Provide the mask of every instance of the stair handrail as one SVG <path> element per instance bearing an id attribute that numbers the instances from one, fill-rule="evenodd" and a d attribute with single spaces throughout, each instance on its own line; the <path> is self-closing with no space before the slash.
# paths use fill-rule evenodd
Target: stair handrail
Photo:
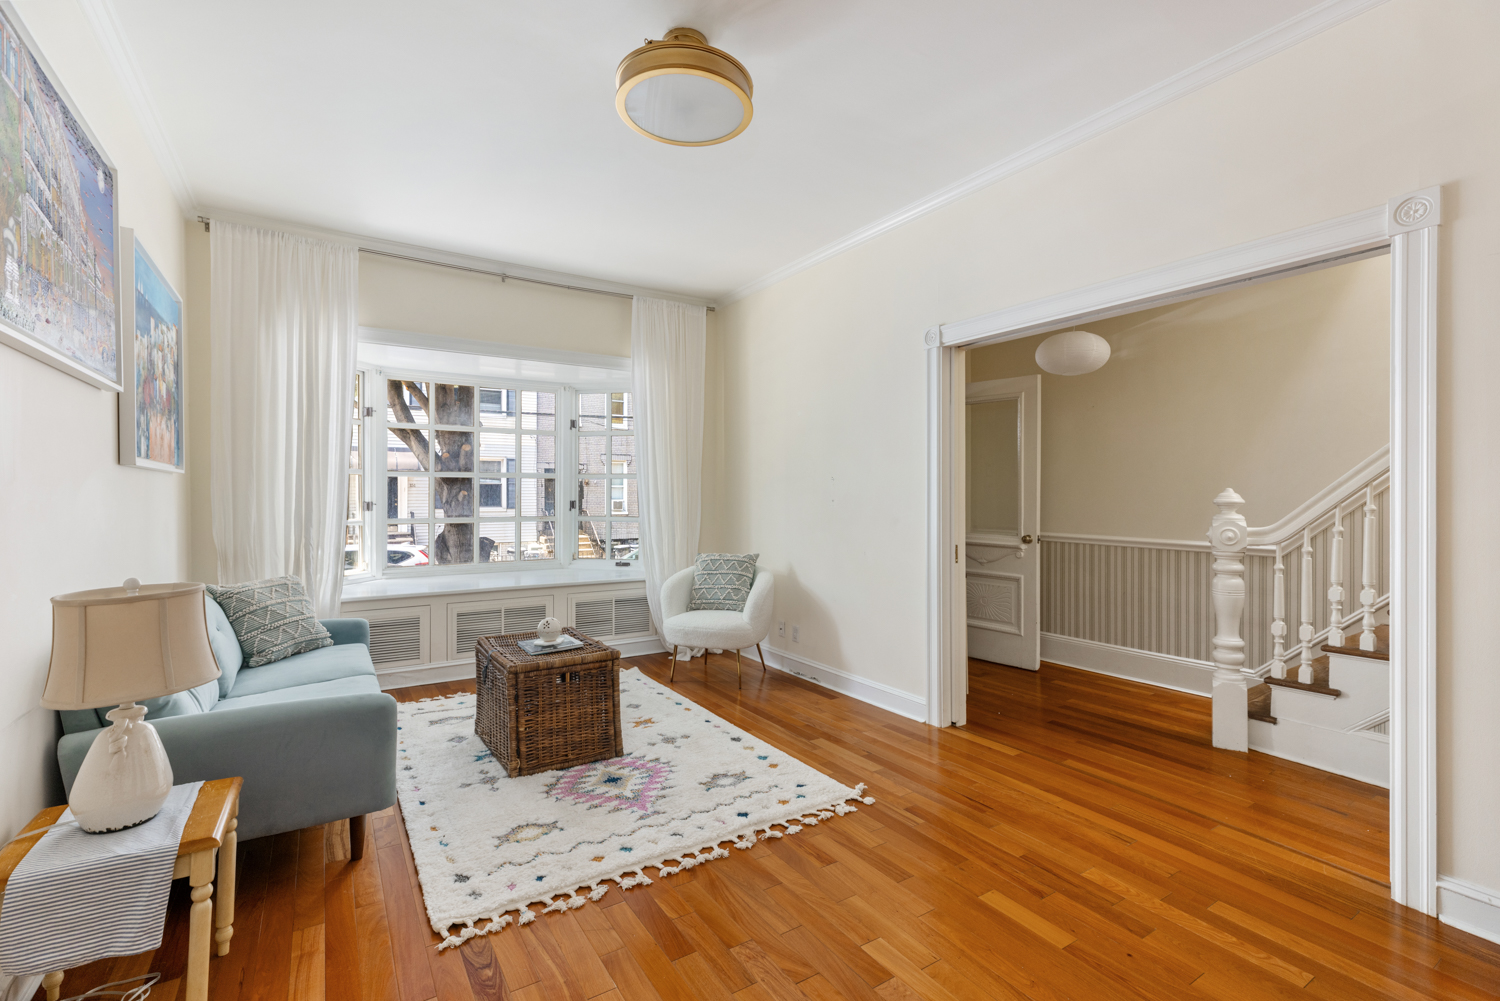
<path id="1" fill-rule="evenodd" d="M 1312 525 L 1330 514 L 1336 506 L 1342 506 L 1364 490 L 1366 485 L 1389 474 L 1390 464 L 1390 447 L 1388 443 L 1278 521 L 1268 526 L 1249 528 L 1249 544 L 1252 549 L 1284 545 L 1295 538 L 1299 538 L 1305 528 L 1321 529 Z"/>
<path id="2" fill-rule="evenodd" d="M 1268 670 L 1274 678 L 1286 679 L 1288 662 L 1295 653 L 1298 663 L 1298 682 L 1307 686 L 1314 682 L 1314 647 L 1322 641 L 1339 647 L 1346 643 L 1345 627 L 1359 621 L 1359 648 L 1368 651 L 1376 650 L 1376 612 L 1390 597 L 1378 595 L 1378 515 L 1375 499 L 1390 483 L 1390 449 L 1388 444 L 1273 525 L 1249 529 L 1237 511 L 1245 501 L 1230 487 L 1213 500 L 1218 509 L 1208 533 L 1213 556 L 1210 592 L 1214 619 L 1211 657 L 1216 668 L 1213 686 L 1213 745 L 1243 751 L 1249 738 L 1244 719 L 1248 685 Z M 1257 668 L 1246 663 L 1242 630 L 1245 601 L 1245 569 L 1243 558 L 1247 550 L 1274 555 L 1271 634 L 1274 647 L 1270 664 Z M 1344 577 L 1344 518 L 1357 512 L 1363 516 L 1359 609 L 1346 616 Z M 1327 598 L 1330 624 L 1325 630 L 1315 630 L 1314 559 L 1313 537 L 1331 528 Z M 1291 651 L 1285 647 L 1289 629 L 1286 613 L 1286 556 L 1296 553 L 1299 576 L 1298 643 Z"/>

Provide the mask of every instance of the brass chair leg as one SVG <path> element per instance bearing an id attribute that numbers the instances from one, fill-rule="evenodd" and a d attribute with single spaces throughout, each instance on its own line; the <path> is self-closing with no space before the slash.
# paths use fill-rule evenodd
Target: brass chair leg
<path id="1" fill-rule="evenodd" d="M 766 665 L 759 641 L 756 645 L 758 655 L 762 664 L 763 674 L 766 669 Z"/>
<path id="2" fill-rule="evenodd" d="M 742 678 L 741 655 L 740 649 L 736 648 L 737 678 L 737 687 L 742 689 Z"/>
<path id="3" fill-rule="evenodd" d="M 675 667 L 677 660 L 678 645 L 674 644 L 672 651 L 672 665 L 669 677 L 669 684 L 675 677 Z"/>

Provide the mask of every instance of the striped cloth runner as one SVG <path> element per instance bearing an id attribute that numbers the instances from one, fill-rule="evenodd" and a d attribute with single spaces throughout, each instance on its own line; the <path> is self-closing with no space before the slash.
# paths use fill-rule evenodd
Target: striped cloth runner
<path id="1" fill-rule="evenodd" d="M 146 823 L 125 830 L 101 834 L 89 834 L 70 821 L 73 813 L 64 810 L 57 827 L 44 834 L 13 872 L 0 903 L 0 970 L 15 976 L 66 970 L 101 958 L 133 955 L 160 947 L 171 879 L 183 830 L 202 782 L 174 786 L 159 814 Z"/>

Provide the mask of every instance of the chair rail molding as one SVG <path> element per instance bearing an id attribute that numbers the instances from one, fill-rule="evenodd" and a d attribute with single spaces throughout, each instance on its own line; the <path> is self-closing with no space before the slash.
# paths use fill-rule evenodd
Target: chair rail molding
<path id="1" fill-rule="evenodd" d="M 1001 342 L 1275 278 L 1389 252 L 1391 260 L 1391 443 L 1387 461 L 1377 453 L 1365 465 L 1389 461 L 1391 518 L 1391 792 L 1390 869 L 1393 900 L 1432 915 L 1438 915 L 1436 852 L 1436 643 L 1435 639 L 1436 481 L 1436 360 L 1439 226 L 1442 220 L 1441 189 L 1433 187 L 1403 194 L 1378 207 L 1144 271 L 923 330 L 927 356 L 927 494 L 928 722 L 940 726 L 963 722 L 965 698 L 955 682 L 966 678 L 965 609 L 952 573 L 963 542 L 954 527 L 963 524 L 962 496 L 954 488 L 955 472 L 963 461 L 962 416 L 954 410 L 955 395 L 962 402 L 963 348 Z M 1310 515 L 1300 509 L 1276 525 L 1252 534 L 1251 548 Z"/>

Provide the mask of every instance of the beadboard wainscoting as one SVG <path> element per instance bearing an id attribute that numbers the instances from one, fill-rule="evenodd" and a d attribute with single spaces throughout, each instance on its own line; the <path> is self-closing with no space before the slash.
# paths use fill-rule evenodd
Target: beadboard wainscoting
<path id="1" fill-rule="evenodd" d="M 367 619 L 371 628 L 371 654 L 383 690 L 474 677 L 474 647 L 480 636 L 534 629 L 540 619 L 554 615 L 576 629 L 619 649 L 626 658 L 665 650 L 652 628 L 643 582 L 585 583 L 477 590 L 466 588 L 438 594 L 426 589 L 418 593 L 346 600 L 342 604 L 342 615 Z"/>
<path id="2" fill-rule="evenodd" d="M 1210 588 L 1212 559 L 1207 542 L 1100 537 L 1046 533 L 1040 542 L 1042 658 L 1048 661 L 1205 695 L 1211 691 L 1210 642 L 1213 628 Z M 1263 677 L 1269 670 L 1273 652 L 1272 624 L 1275 556 L 1271 547 L 1252 546 L 1245 556 L 1247 600 L 1243 625 L 1247 660 Z M 1312 553 L 1312 620 L 1318 644 L 1330 626 L 1328 594 L 1333 529 L 1331 522 L 1309 536 Z M 1364 519 L 1357 510 L 1344 514 L 1342 555 L 1345 583 L 1360 580 Z M 1377 595 L 1389 594 L 1389 488 L 1376 494 L 1378 568 Z M 1284 578 L 1286 608 L 1301 608 L 1301 575 L 1289 571 Z M 971 598 L 969 614 L 972 623 L 994 614 Z M 970 572 L 995 555 L 970 548 Z"/>

